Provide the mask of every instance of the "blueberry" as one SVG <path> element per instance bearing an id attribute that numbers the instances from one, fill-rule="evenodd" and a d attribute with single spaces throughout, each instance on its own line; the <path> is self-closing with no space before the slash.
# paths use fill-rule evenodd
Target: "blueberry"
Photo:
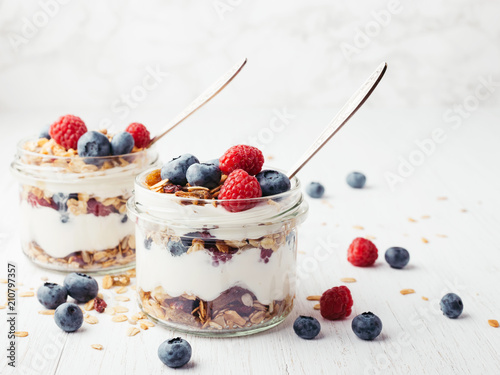
<path id="1" fill-rule="evenodd" d="M 190 165 L 186 172 L 186 178 L 188 183 L 192 186 L 202 186 L 207 188 L 212 189 L 218 186 L 220 182 L 222 173 L 218 166 L 213 164 L 203 163 L 196 163 L 191 165 Z"/>
<path id="2" fill-rule="evenodd" d="M 282 193 L 287 191 L 291 189 L 291 184 L 289 178 L 284 174 L 278 171 L 272 170 L 263 170 L 255 176 L 260 184 L 262 192 L 262 196 L 269 196 Z"/>
<path id="3" fill-rule="evenodd" d="M 73 332 L 77 330 L 82 326 L 83 322 L 83 315 L 82 311 L 79 306 L 73 303 L 64 303 L 57 308 L 54 315 L 54 319 L 56 323 L 60 328 L 66 332 Z"/>
<path id="4" fill-rule="evenodd" d="M 95 131 L 89 131 L 82 135 L 78 141 L 78 152 L 79 156 L 84 157 L 100 157 L 107 156 L 111 155 L 111 145 L 107 137 L 103 134 L 99 132 Z"/>
<path id="5" fill-rule="evenodd" d="M 410 257 L 409 252 L 405 249 L 401 247 L 390 247 L 385 253 L 385 259 L 389 265 L 393 268 L 400 269 L 404 267 L 408 264 Z"/>
<path id="6" fill-rule="evenodd" d="M 51 137 L 49 133 L 50 127 L 50 125 L 45 125 L 39 134 L 39 138 L 45 138 L 49 140 L 51 139 Z"/>
<path id="7" fill-rule="evenodd" d="M 67 301 L 67 291 L 65 287 L 54 283 L 47 282 L 37 290 L 37 295 L 38 301 L 45 307 L 48 309 L 54 309 Z"/>
<path id="8" fill-rule="evenodd" d="M 128 218 L 127 214 L 125 214 L 122 219 L 121 221 L 122 223 L 126 223 L 128 220 Z"/>
<path id="9" fill-rule="evenodd" d="M 111 151 L 112 155 L 122 155 L 130 153 L 134 147 L 135 142 L 133 137 L 130 133 L 126 132 L 122 132 L 117 134 L 112 138 L 111 143 Z"/>
<path id="10" fill-rule="evenodd" d="M 185 340 L 179 337 L 165 341 L 159 346 L 158 351 L 158 355 L 161 361 L 167 366 L 173 368 L 178 368 L 183 366 L 188 363 L 191 357 L 192 353 L 192 349 L 189 343 Z"/>
<path id="11" fill-rule="evenodd" d="M 357 188 L 358 189 L 363 188 L 366 182 L 366 176 L 363 174 L 359 172 L 352 172 L 348 174 L 346 178 L 347 184 L 353 188 Z"/>
<path id="12" fill-rule="evenodd" d="M 65 224 L 66 223 L 69 221 L 69 215 L 67 214 L 62 214 L 60 218 L 61 223 Z"/>
<path id="13" fill-rule="evenodd" d="M 360 338 L 364 340 L 372 340 L 376 338 L 380 334 L 382 330 L 382 322 L 379 317 L 371 312 L 365 312 L 355 317 L 352 322 L 352 329 L 355 334 Z"/>
<path id="14" fill-rule="evenodd" d="M 58 208 L 58 211 L 62 212 L 66 212 L 67 210 L 67 201 L 69 198 L 68 196 L 63 193 L 57 193 L 52 196 L 52 199 L 56 204 Z"/>
<path id="15" fill-rule="evenodd" d="M 219 159 L 211 159 L 213 160 L 206 161 L 205 164 L 212 164 L 217 166 L 218 168 L 220 165 Z"/>
<path id="16" fill-rule="evenodd" d="M 322 184 L 321 184 L 317 182 L 311 182 L 310 184 L 306 186 L 306 192 L 310 197 L 315 198 L 321 198 L 323 195 L 325 190 Z"/>
<path id="17" fill-rule="evenodd" d="M 152 239 L 153 238 L 149 237 L 144 239 L 144 247 L 147 249 L 145 250 L 149 250 L 151 249 Z"/>
<path id="18" fill-rule="evenodd" d="M 64 281 L 64 285 L 67 290 L 69 295 L 79 302 L 87 302 L 97 296 L 99 287 L 96 280 L 90 276 L 80 273 L 70 273 L 65 277 Z"/>
<path id="19" fill-rule="evenodd" d="M 187 170 L 192 164 L 199 163 L 199 160 L 194 156 L 190 154 L 185 154 L 173 159 L 162 166 L 161 171 L 161 176 L 162 180 L 167 179 L 174 185 L 180 185 L 184 186 L 187 182 L 186 175 Z"/>
<path id="20" fill-rule="evenodd" d="M 320 323 L 315 318 L 307 316 L 299 316 L 294 323 L 293 328 L 296 334 L 300 337 L 304 339 L 308 339 L 308 340 L 312 339 L 318 335 L 321 329 Z"/>
<path id="21" fill-rule="evenodd" d="M 440 304 L 441 309 L 444 315 L 449 318 L 454 319 L 460 316 L 463 311 L 463 303 L 460 297 L 453 293 L 448 293 L 441 299 Z"/>
<path id="22" fill-rule="evenodd" d="M 215 238 L 208 231 L 205 231 L 201 232 L 192 232 L 188 233 L 181 237 L 180 238 L 182 243 L 185 247 L 189 248 L 192 244 L 193 239 L 198 238 L 203 240 L 206 247 L 211 246 L 215 246 L 216 242 Z"/>
<path id="23" fill-rule="evenodd" d="M 188 249 L 182 242 L 183 241 L 178 242 L 174 241 L 169 241 L 166 247 L 170 252 L 173 256 L 180 256 L 185 253 L 186 253 Z"/>
<path id="24" fill-rule="evenodd" d="M 286 237 L 286 241 L 290 249 L 294 250 L 295 248 L 296 240 L 296 236 L 294 231 L 291 231 Z"/>
<path id="25" fill-rule="evenodd" d="M 180 238 L 180 239 L 182 243 L 185 247 L 190 247 L 192 244 L 193 239 L 198 238 L 202 238 L 202 232 L 190 232 L 181 237 Z"/>

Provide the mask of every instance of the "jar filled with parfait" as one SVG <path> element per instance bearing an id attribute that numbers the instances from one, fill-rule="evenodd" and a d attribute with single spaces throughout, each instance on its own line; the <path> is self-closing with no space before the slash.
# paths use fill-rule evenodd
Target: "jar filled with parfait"
<path id="1" fill-rule="evenodd" d="M 292 310 L 295 295 L 297 239 L 297 226 L 305 219 L 308 207 L 302 196 L 299 179 L 294 178 L 290 180 L 280 171 L 262 168 L 264 158 L 259 150 L 250 146 L 239 145 L 231 148 L 219 159 L 201 163 L 193 155 L 185 154 L 164 164 L 161 169 L 153 168 L 142 173 L 136 178 L 134 196 L 128 202 L 129 214 L 136 223 L 137 255 L 137 290 L 140 307 L 152 318 L 172 328 L 207 336 L 231 336 L 246 335 L 268 329 L 282 322 Z"/>
<path id="2" fill-rule="evenodd" d="M 34 263 L 45 268 L 66 271 L 105 272 L 133 267 L 135 263 L 135 242 L 134 225 L 127 217 L 126 201 L 131 197 L 135 177 L 144 170 L 157 164 L 158 156 L 156 150 L 146 148 L 149 142 L 149 133 L 143 124 L 131 123 L 125 131 L 112 135 L 107 130 L 90 131 L 79 117 L 67 114 L 56 121 L 37 136 L 24 139 L 19 142 L 11 170 L 19 182 L 20 194 L 21 243 L 23 251 Z"/>

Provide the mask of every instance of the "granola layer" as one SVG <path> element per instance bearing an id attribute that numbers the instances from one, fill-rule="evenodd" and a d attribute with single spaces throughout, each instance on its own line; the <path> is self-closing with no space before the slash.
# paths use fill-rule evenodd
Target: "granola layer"
<path id="1" fill-rule="evenodd" d="M 92 271 L 104 269 L 120 268 L 128 265 L 132 265 L 135 261 L 135 236 L 131 235 L 124 238 L 120 241 L 119 245 L 113 248 L 99 251 L 78 251 L 61 258 L 55 258 L 46 253 L 37 243 L 33 241 L 23 245 L 26 255 L 36 263 L 46 267 L 64 270 L 83 270 Z"/>
<path id="2" fill-rule="evenodd" d="M 266 325 L 286 316 L 292 310 L 294 296 L 288 296 L 282 300 L 274 300 L 268 304 L 261 304 L 250 290 L 239 287 L 233 287 L 225 291 L 216 299 L 209 301 L 201 299 L 195 295 L 184 294 L 178 297 L 170 297 L 160 285 L 150 292 L 139 289 L 138 293 L 143 310 L 151 316 L 164 322 L 196 329 L 207 330 L 242 330 L 255 328 Z"/>

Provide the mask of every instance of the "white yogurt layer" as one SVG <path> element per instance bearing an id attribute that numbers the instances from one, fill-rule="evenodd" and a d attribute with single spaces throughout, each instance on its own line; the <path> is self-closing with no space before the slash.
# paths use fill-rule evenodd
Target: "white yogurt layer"
<path id="1" fill-rule="evenodd" d="M 77 215 L 69 215 L 69 222 L 61 223 L 61 213 L 49 207 L 33 207 L 24 200 L 21 204 L 21 238 L 25 241 L 34 241 L 49 255 L 56 258 L 61 258 L 77 251 L 95 251 L 104 250 L 116 247 L 124 237 L 134 234 L 134 224 L 130 219 L 125 223 L 120 222 L 124 217 L 117 213 L 112 213 L 107 216 L 99 217 L 92 214 Z"/>
<path id="2" fill-rule="evenodd" d="M 282 204 L 264 202 L 248 210 L 237 212 L 230 212 L 220 205 L 215 207 L 211 204 L 199 205 L 190 204 L 186 205 L 179 204 L 180 200 L 176 197 L 166 194 L 160 194 L 153 191 L 136 186 L 135 193 L 135 201 L 140 203 L 141 210 L 144 210 L 146 214 L 151 214 L 155 217 L 168 221 L 169 230 L 177 236 L 182 236 L 196 229 L 207 228 L 214 238 L 227 240 L 256 239 L 282 230 L 283 223 L 281 220 L 273 223 L 268 222 L 275 216 L 279 215 L 284 208 Z M 266 225 L 255 225 L 260 222 Z"/>
<path id="3" fill-rule="evenodd" d="M 274 252 L 267 263 L 260 259 L 260 249 L 256 248 L 247 249 L 232 256 L 232 259 L 215 267 L 212 264 L 212 256 L 206 251 L 200 251 L 175 257 L 171 255 L 169 251 L 153 243 L 148 251 L 144 246 L 144 238 L 137 238 L 137 268 L 138 286 L 146 291 L 152 291 L 156 287 L 161 286 L 171 297 L 176 297 L 186 293 L 195 295 L 204 300 L 210 301 L 216 299 L 223 292 L 235 286 L 245 288 L 252 292 L 261 303 L 268 304 L 275 300 L 282 300 L 288 296 L 294 294 L 293 280 L 295 280 L 295 251 L 289 247 L 286 243 Z"/>

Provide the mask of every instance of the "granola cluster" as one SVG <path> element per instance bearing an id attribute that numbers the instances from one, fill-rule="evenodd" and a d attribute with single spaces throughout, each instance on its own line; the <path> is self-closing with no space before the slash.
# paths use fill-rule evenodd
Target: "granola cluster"
<path id="1" fill-rule="evenodd" d="M 144 182 L 146 187 L 151 190 L 158 193 L 172 194 L 181 198 L 190 198 L 190 201 L 185 201 L 186 204 L 204 205 L 205 204 L 204 200 L 213 200 L 213 205 L 216 206 L 216 200 L 220 192 L 221 188 L 228 176 L 224 174 L 222 175 L 218 185 L 211 189 L 201 186 L 192 186 L 188 183 L 184 186 L 174 184 L 167 179 L 161 179 L 161 169 L 156 169 L 147 175 Z"/>
<path id="2" fill-rule="evenodd" d="M 269 324 L 288 314 L 293 308 L 294 296 L 288 296 L 283 300 L 275 300 L 268 304 L 263 304 L 257 300 L 254 294 L 247 290 L 240 287 L 233 287 L 225 291 L 217 298 L 211 301 L 202 300 L 196 296 L 187 294 L 177 297 L 170 297 L 164 290 L 161 286 L 151 291 L 138 290 L 140 302 L 144 311 L 157 319 L 198 329 L 217 330 L 227 330 L 242 329 Z"/>
<path id="3" fill-rule="evenodd" d="M 96 270 L 114 268 L 131 264 L 135 261 L 135 236 L 131 235 L 126 237 L 115 247 L 110 249 L 95 251 L 79 251 L 62 258 L 54 258 L 47 254 L 37 243 L 33 241 L 27 244 L 26 255 L 36 263 L 40 263 L 49 268 L 73 270 Z"/>

